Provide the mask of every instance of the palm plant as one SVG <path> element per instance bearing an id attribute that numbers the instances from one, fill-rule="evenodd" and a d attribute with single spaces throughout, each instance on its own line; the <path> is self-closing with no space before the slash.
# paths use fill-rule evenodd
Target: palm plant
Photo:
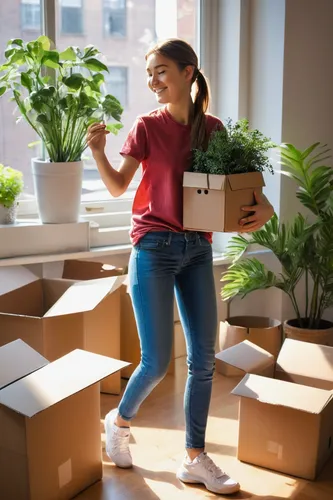
<path id="1" fill-rule="evenodd" d="M 238 295 L 244 297 L 253 291 L 276 287 L 288 295 L 294 308 L 299 328 L 318 329 L 323 323 L 322 318 L 325 310 L 333 305 L 333 168 L 322 163 L 329 157 L 327 148 L 319 143 L 315 143 L 304 151 L 300 151 L 290 144 L 283 144 L 280 148 L 282 165 L 288 169 L 281 173 L 294 179 L 298 185 L 296 196 L 311 213 L 311 218 L 306 218 L 299 212 L 289 224 L 279 221 L 276 215 L 261 229 L 246 238 L 240 234 L 232 238 L 225 254 L 233 259 L 233 263 L 223 275 L 221 281 L 225 283 L 221 291 L 222 299 L 227 300 Z M 258 244 L 274 253 L 281 265 L 281 273 L 277 275 L 267 268 L 256 258 L 241 258 L 251 244 Z M 302 277 L 305 281 L 305 310 L 300 309 L 295 292 Z"/>

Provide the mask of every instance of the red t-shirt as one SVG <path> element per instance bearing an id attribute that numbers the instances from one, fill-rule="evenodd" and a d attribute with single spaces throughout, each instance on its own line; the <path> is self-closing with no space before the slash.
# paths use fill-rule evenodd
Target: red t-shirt
<path id="1" fill-rule="evenodd" d="M 134 158 L 142 164 L 142 177 L 134 199 L 132 211 L 132 225 L 130 233 L 131 240 L 134 246 L 147 231 L 169 231 L 180 232 L 184 231 L 183 224 L 183 173 L 190 168 L 191 162 L 190 158 L 191 154 L 190 143 L 191 126 L 176 122 L 165 106 L 137 118 L 120 152 L 123 155 L 128 155 Z M 206 114 L 206 121 L 208 135 L 223 126 L 219 118 Z M 213 233 L 203 233 L 211 241 Z"/>

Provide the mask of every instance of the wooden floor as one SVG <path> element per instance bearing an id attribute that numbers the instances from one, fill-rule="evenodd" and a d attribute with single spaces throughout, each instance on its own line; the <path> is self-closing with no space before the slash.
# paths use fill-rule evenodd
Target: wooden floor
<path id="1" fill-rule="evenodd" d="M 184 359 L 180 357 L 177 361 L 176 376 L 168 375 L 148 398 L 142 406 L 132 428 L 131 449 L 135 466 L 129 470 L 121 470 L 109 462 L 103 448 L 104 468 L 104 479 L 78 496 L 77 500 L 192 500 L 218 497 L 199 486 L 187 486 L 178 481 L 175 474 L 183 456 L 184 430 L 183 398 L 186 370 Z M 226 497 L 231 499 L 276 500 L 288 499 L 297 500 L 333 500 L 333 461 L 332 459 L 316 482 L 308 482 L 239 462 L 236 458 L 236 453 L 238 426 L 238 399 L 230 393 L 238 379 L 227 379 L 216 373 L 214 380 L 212 401 L 206 439 L 208 453 L 220 466 L 241 483 L 242 489 L 240 493 Z M 101 411 L 102 419 L 110 409 L 117 406 L 120 397 L 102 395 Z M 104 446 L 103 419 L 101 425 L 102 440 Z"/>

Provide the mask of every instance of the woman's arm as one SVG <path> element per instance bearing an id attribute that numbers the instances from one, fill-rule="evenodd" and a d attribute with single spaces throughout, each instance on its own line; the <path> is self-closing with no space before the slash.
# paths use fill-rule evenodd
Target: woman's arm
<path id="1" fill-rule="evenodd" d="M 105 153 L 106 137 L 109 133 L 105 128 L 105 124 L 94 124 L 88 128 L 87 141 L 89 147 L 90 147 L 102 179 L 107 189 L 113 197 L 119 197 L 125 192 L 134 176 L 136 171 L 139 166 L 139 162 L 134 158 L 125 154 L 118 171 L 113 168 L 107 158 Z"/>

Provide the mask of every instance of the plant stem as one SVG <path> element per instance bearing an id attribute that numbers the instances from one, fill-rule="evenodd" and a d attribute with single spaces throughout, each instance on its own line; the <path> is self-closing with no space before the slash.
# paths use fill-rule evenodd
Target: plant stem
<path id="1" fill-rule="evenodd" d="M 305 318 L 308 319 L 308 315 L 309 297 L 309 285 L 308 268 L 306 268 L 305 273 Z"/>
<path id="2" fill-rule="evenodd" d="M 318 296 L 319 292 L 319 279 L 318 275 L 317 275 L 314 282 L 314 286 L 312 296 L 310 311 L 309 324 L 309 328 L 313 330 L 315 319 L 317 315 Z"/>
<path id="3" fill-rule="evenodd" d="M 301 328 L 303 327 L 303 321 L 301 317 L 294 292 L 294 290 L 293 290 L 289 293 L 288 293 L 297 316 L 298 321 Z"/>

